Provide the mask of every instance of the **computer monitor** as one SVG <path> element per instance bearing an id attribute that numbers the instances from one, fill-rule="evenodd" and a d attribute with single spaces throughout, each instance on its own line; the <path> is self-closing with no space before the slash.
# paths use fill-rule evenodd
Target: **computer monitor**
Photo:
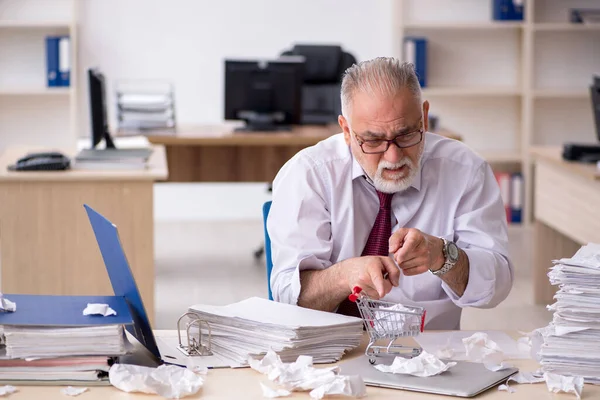
<path id="1" fill-rule="evenodd" d="M 107 149 L 115 149 L 114 143 L 109 132 L 105 83 L 104 75 L 98 70 L 93 68 L 88 70 L 88 77 L 89 95 L 92 139 L 91 148 L 95 148 L 104 138 Z"/>
<path id="2" fill-rule="evenodd" d="M 242 131 L 262 131 L 289 130 L 293 124 L 301 124 L 302 114 L 302 92 L 304 65 L 304 57 L 294 56 L 289 56 L 271 60 L 225 60 L 225 120 L 242 120 L 246 122 L 245 126 L 235 130 Z"/>

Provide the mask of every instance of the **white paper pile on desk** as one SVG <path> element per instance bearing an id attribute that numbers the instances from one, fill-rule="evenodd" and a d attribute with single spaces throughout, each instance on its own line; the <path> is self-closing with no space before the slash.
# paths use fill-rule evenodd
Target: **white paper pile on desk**
<path id="1" fill-rule="evenodd" d="M 543 342 L 539 354 L 542 370 L 562 375 L 583 376 L 586 382 L 600 384 L 600 244 L 589 244 L 584 246 L 571 258 L 554 261 L 554 265 L 548 275 L 553 285 L 559 285 L 560 289 L 555 296 L 556 302 L 547 308 L 554 312 L 553 321 L 548 327 L 539 330 L 543 337 Z"/>
<path id="2" fill-rule="evenodd" d="M 195 305 L 190 307 L 189 311 L 198 314 L 201 320 L 208 322 L 211 330 L 211 351 L 216 355 L 230 361 L 232 366 L 247 366 L 248 356 L 264 355 L 270 348 L 277 353 L 283 362 L 294 362 L 299 355 L 313 356 L 313 363 L 330 363 L 340 360 L 345 352 L 358 346 L 363 334 L 362 319 L 338 314 L 313 310 L 254 297 L 227 306 Z M 203 334 L 209 333 L 203 329 Z"/>

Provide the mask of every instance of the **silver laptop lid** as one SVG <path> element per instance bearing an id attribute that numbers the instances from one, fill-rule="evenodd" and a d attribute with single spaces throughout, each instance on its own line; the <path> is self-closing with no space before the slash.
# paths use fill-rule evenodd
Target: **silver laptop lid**
<path id="1" fill-rule="evenodd" d="M 462 397 L 472 397 L 505 381 L 510 376 L 519 371 L 515 367 L 496 372 L 488 370 L 483 364 L 461 361 L 442 374 L 426 378 L 400 374 L 384 373 L 374 368 L 369 362 L 365 355 L 340 363 L 341 375 L 361 375 L 366 385 L 389 388 Z M 378 360 L 378 364 L 392 364 L 393 358 Z"/>

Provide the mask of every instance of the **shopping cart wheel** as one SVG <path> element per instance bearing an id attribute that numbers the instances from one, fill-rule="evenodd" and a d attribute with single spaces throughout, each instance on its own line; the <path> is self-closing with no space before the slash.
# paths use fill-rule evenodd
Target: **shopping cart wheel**
<path id="1" fill-rule="evenodd" d="M 370 364 L 374 365 L 376 363 L 376 359 L 374 358 L 369 358 L 369 360 Z"/>

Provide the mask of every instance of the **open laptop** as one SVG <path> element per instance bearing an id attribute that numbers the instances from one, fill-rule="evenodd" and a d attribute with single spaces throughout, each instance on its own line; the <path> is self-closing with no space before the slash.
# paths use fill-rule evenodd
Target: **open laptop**
<path id="1" fill-rule="evenodd" d="M 363 355 L 340 363 L 341 375 L 361 375 L 366 385 L 396 389 L 460 397 L 473 397 L 505 381 L 512 375 L 518 372 L 518 368 L 510 368 L 496 372 L 488 370 L 483 364 L 463 361 L 457 361 L 457 364 L 441 374 L 430 377 L 418 377 L 409 375 L 380 372 L 370 364 L 367 356 Z M 392 364 L 393 357 L 378 359 L 378 363 Z"/>
<path id="2" fill-rule="evenodd" d="M 185 366 L 205 366 L 209 368 L 229 367 L 227 362 L 215 356 L 187 356 L 178 349 L 179 341 L 176 333 L 162 337 L 155 337 L 150 325 L 148 317 L 139 291 L 129 265 L 119 237 L 117 226 L 87 205 L 83 205 L 86 211 L 93 230 L 115 295 L 124 297 L 129 305 L 134 323 L 127 326 L 127 331 L 149 351 L 154 363 L 160 364 L 164 363 Z M 182 342 L 188 343 L 185 330 L 182 334 Z M 173 329 L 178 328 L 176 319 L 173 323 Z"/>

